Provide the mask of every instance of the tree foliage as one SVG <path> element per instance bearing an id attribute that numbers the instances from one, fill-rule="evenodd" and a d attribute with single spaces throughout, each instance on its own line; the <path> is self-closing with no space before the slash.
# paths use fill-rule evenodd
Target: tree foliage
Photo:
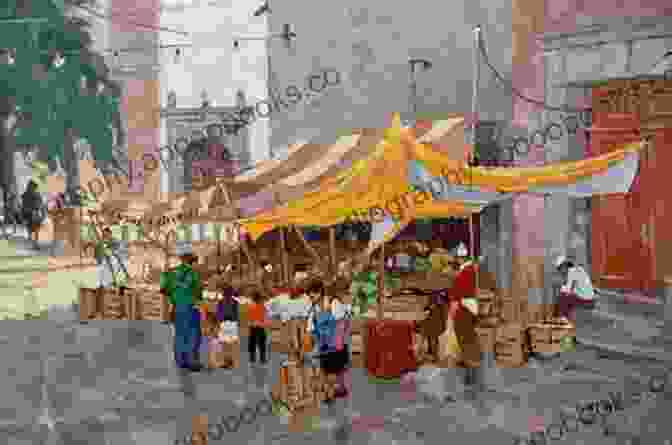
<path id="1" fill-rule="evenodd" d="M 109 82 L 109 72 L 101 56 L 91 51 L 91 40 L 86 20 L 66 14 L 75 4 L 92 3 L 88 1 L 36 0 L 27 1 L 9 0 L 0 11 L 1 17 L 13 20 L 3 24 L 3 40 L 0 46 L 11 55 L 14 63 L 0 64 L 0 96 L 7 114 L 13 113 L 18 117 L 14 134 L 17 145 L 37 145 L 46 150 L 49 158 L 63 158 L 66 129 L 72 129 L 92 146 L 95 160 L 108 161 L 112 160 L 113 128 L 119 105 L 119 87 Z M 64 63 L 59 66 L 53 63 L 58 54 L 64 56 Z M 99 82 L 107 87 L 101 91 L 98 87 Z"/>

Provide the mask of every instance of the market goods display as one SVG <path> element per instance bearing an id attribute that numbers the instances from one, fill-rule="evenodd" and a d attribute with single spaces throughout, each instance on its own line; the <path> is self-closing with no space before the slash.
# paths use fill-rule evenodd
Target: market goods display
<path id="1" fill-rule="evenodd" d="M 528 332 L 531 351 L 537 353 L 544 353 L 549 354 L 563 352 L 565 345 L 566 339 L 572 339 L 576 337 L 576 325 L 566 320 L 558 319 L 553 319 L 544 322 L 531 324 L 528 327 Z"/>

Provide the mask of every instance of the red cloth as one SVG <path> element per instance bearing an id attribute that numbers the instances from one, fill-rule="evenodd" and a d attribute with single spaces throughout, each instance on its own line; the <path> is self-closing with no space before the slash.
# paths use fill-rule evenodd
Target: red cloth
<path id="1" fill-rule="evenodd" d="M 475 264 L 471 264 L 465 266 L 456 276 L 453 286 L 448 296 L 449 302 L 448 317 L 453 320 L 456 320 L 465 316 L 468 309 L 461 304 L 461 300 L 464 298 L 472 298 L 477 295 L 476 288 L 476 268 Z"/>
<path id="2" fill-rule="evenodd" d="M 449 296 L 450 300 L 461 300 L 464 298 L 472 298 L 476 296 L 476 268 L 474 264 L 472 264 L 464 267 L 457 275 Z"/>

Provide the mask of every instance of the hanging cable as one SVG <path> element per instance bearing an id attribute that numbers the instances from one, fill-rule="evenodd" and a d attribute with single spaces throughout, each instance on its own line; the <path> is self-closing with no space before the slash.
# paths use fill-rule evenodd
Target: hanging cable
<path id="1" fill-rule="evenodd" d="M 587 113 L 592 112 L 592 108 L 589 107 L 585 108 L 574 108 L 566 106 L 552 106 L 547 104 L 546 102 L 530 98 L 524 95 L 517 89 L 513 86 L 512 82 L 504 78 L 491 63 L 489 59 L 482 35 L 478 42 L 479 50 L 484 62 L 492 72 L 496 79 L 508 89 L 517 97 L 522 100 L 539 106 L 549 111 L 557 111 L 569 113 Z"/>
<path id="2" fill-rule="evenodd" d="M 185 36 L 191 35 L 187 32 L 177 30 L 165 27 L 155 25 L 151 25 L 135 22 L 136 21 L 125 20 L 124 23 L 142 28 L 165 32 L 173 33 Z M 71 5 L 76 8 L 87 12 L 95 17 L 103 20 L 110 21 L 116 17 L 125 17 L 121 14 L 117 14 L 113 13 L 109 15 L 105 15 L 98 12 L 86 6 L 82 5 Z"/>

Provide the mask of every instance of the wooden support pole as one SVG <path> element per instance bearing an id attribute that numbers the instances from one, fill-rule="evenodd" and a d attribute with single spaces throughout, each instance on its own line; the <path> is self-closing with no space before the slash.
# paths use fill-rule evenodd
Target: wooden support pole
<path id="1" fill-rule="evenodd" d="M 383 242 L 380 247 L 379 255 L 380 254 L 379 260 L 378 287 L 377 318 L 379 321 L 382 320 L 384 313 L 384 307 L 385 275 L 385 243 Z"/>
<path id="2" fill-rule="evenodd" d="M 259 285 L 261 285 L 261 277 L 257 275 L 257 265 L 252 256 L 246 238 L 244 238 L 240 232 L 240 227 L 239 230 L 239 236 L 241 247 L 246 256 L 248 262 L 250 266 L 251 272 L 254 280 L 258 282 Z"/>
<path id="3" fill-rule="evenodd" d="M 333 276 L 335 277 L 338 271 L 337 259 L 336 250 L 336 228 L 333 226 L 329 228 L 329 242 L 330 256 L 332 271 Z"/>
<path id="4" fill-rule="evenodd" d="M 286 235 L 285 231 L 286 231 L 285 227 L 280 227 L 280 245 L 281 253 L 282 271 L 281 269 L 282 277 L 282 282 L 286 285 L 289 283 L 290 279 L 289 265 L 288 262 Z"/>
<path id="5" fill-rule="evenodd" d="M 470 214 L 468 221 L 469 225 L 470 247 L 470 256 L 473 258 L 475 270 L 475 284 L 477 290 L 479 287 L 479 277 L 480 265 L 476 259 L 475 248 L 475 238 L 473 222 L 473 215 Z"/>
<path id="6" fill-rule="evenodd" d="M 327 270 L 324 266 L 324 264 L 322 260 L 317 252 L 309 243 L 305 238 L 303 234 L 299 228 L 295 226 L 292 227 L 299 238 L 304 247 L 311 255 L 316 263 L 320 265 L 323 272 L 327 272 Z"/>

